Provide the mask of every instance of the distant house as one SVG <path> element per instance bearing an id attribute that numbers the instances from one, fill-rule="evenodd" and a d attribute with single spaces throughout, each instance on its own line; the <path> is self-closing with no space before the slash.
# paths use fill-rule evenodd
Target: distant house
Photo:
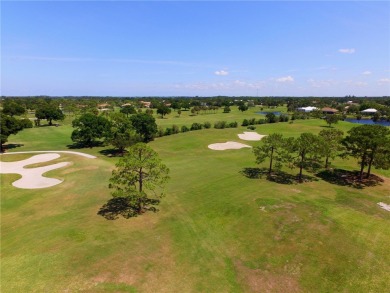
<path id="1" fill-rule="evenodd" d="M 130 103 L 126 103 L 121 105 L 122 108 L 128 106 L 132 106 L 132 104 Z"/>
<path id="2" fill-rule="evenodd" d="M 110 107 L 110 105 L 106 103 L 102 103 L 104 104 L 99 104 L 97 105 L 98 109 L 103 110 L 101 109 L 105 109 L 109 107 Z"/>
<path id="3" fill-rule="evenodd" d="M 302 112 L 307 112 L 305 113 L 311 112 L 318 109 L 317 107 L 307 106 L 309 107 L 301 107 L 297 108 L 297 111 Z"/>
<path id="4" fill-rule="evenodd" d="M 374 114 L 378 111 L 377 110 L 373 108 L 368 108 L 370 109 L 366 109 L 360 112 L 363 114 Z"/>
<path id="5" fill-rule="evenodd" d="M 325 114 L 337 114 L 335 113 L 340 112 L 336 109 L 327 107 L 325 107 L 321 109 L 322 113 Z"/>
<path id="6" fill-rule="evenodd" d="M 140 103 L 142 107 L 149 108 L 150 108 L 151 102 L 142 101 L 138 102 Z"/>

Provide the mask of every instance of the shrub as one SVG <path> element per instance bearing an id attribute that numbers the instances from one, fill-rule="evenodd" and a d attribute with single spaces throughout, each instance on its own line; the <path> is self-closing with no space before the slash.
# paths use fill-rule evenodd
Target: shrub
<path id="1" fill-rule="evenodd" d="M 282 114 L 281 116 L 280 114 L 279 121 L 282 122 L 288 122 L 289 120 L 289 119 L 288 115 L 286 115 Z"/>
<path id="2" fill-rule="evenodd" d="M 166 128 L 165 131 L 164 135 L 168 136 L 169 135 L 173 134 L 173 132 L 172 128 Z"/>
<path id="3" fill-rule="evenodd" d="M 207 129 L 211 128 L 211 123 L 209 122 L 205 122 L 203 126 L 204 126 L 205 129 Z"/>
<path id="4" fill-rule="evenodd" d="M 231 112 L 231 110 L 229 106 L 225 106 L 224 109 L 223 113 L 227 113 Z"/>
<path id="5" fill-rule="evenodd" d="M 241 126 L 248 126 L 249 125 L 249 121 L 246 119 L 244 119 Z"/>
<path id="6" fill-rule="evenodd" d="M 250 125 L 255 125 L 256 123 L 256 119 L 254 118 L 250 119 L 248 121 L 249 126 Z"/>
<path id="7" fill-rule="evenodd" d="M 160 137 L 164 136 L 165 133 L 163 128 L 160 126 L 158 129 L 157 136 Z"/>
<path id="8" fill-rule="evenodd" d="M 33 126 L 33 124 L 31 120 L 27 118 L 22 119 L 20 120 L 20 124 L 22 127 L 23 128 L 32 128 Z"/>
<path id="9" fill-rule="evenodd" d="M 238 126 L 238 124 L 235 120 L 234 122 L 230 122 L 228 125 L 229 128 L 237 128 Z"/>
<path id="10" fill-rule="evenodd" d="M 227 125 L 226 121 L 218 121 L 214 123 L 214 128 L 219 129 L 223 129 L 227 126 L 226 123 Z"/>
<path id="11" fill-rule="evenodd" d="M 258 124 L 265 124 L 266 122 L 266 120 L 262 118 L 258 120 L 257 123 Z"/>
<path id="12" fill-rule="evenodd" d="M 254 130 L 256 129 L 256 127 L 252 125 L 251 125 L 247 127 L 247 129 Z"/>
<path id="13" fill-rule="evenodd" d="M 179 127 L 176 125 L 172 125 L 172 134 L 176 134 L 180 132 Z"/>
<path id="14" fill-rule="evenodd" d="M 190 130 L 198 130 L 202 129 L 202 124 L 198 123 L 193 123 L 191 126 Z"/>
<path id="15" fill-rule="evenodd" d="M 183 125 L 181 128 L 181 131 L 182 133 L 187 132 L 190 130 L 187 126 Z"/>

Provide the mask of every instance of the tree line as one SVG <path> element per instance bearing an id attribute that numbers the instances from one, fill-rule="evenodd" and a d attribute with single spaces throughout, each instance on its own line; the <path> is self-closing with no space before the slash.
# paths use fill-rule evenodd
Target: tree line
<path id="1" fill-rule="evenodd" d="M 268 175 L 271 175 L 275 169 L 278 170 L 284 165 L 293 168 L 299 168 L 298 181 L 303 182 L 303 169 L 320 163 L 322 159 L 324 168 L 328 169 L 330 165 L 330 160 L 338 156 L 343 158 L 350 157 L 356 158 L 360 167 L 359 174 L 359 181 L 362 181 L 365 168 L 367 168 L 366 178 L 370 177 L 372 166 L 379 169 L 390 169 L 390 130 L 384 126 L 376 125 L 362 125 L 351 128 L 345 138 L 342 131 L 335 129 L 327 129 L 323 130 L 317 135 L 310 133 L 302 133 L 298 138 L 284 138 L 282 134 L 275 133 L 263 138 L 261 146 L 254 147 L 253 151 L 256 158 L 256 162 L 259 164 L 269 160 Z"/>

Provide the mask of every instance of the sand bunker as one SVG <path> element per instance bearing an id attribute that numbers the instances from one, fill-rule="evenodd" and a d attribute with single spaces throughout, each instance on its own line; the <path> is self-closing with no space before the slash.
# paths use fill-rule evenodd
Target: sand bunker
<path id="1" fill-rule="evenodd" d="M 262 138 L 266 136 L 267 135 L 261 135 L 255 132 L 245 132 L 242 134 L 238 134 L 238 137 L 243 140 L 252 141 L 258 141 L 262 139 Z"/>
<path id="2" fill-rule="evenodd" d="M 0 162 L 0 173 L 5 174 L 19 174 L 23 177 L 12 183 L 13 186 L 24 189 L 32 189 L 45 188 L 53 186 L 58 184 L 63 181 L 58 179 L 53 178 L 43 177 L 42 173 L 43 174 L 51 170 L 57 169 L 65 166 L 71 163 L 67 162 L 63 162 L 50 165 L 42 167 L 32 168 L 24 168 L 25 166 L 33 164 L 47 162 L 56 159 L 60 157 L 60 155 L 56 153 L 52 153 L 48 154 L 44 154 L 32 156 L 32 157 L 25 160 L 13 162 Z"/>
<path id="3" fill-rule="evenodd" d="M 384 202 L 380 202 L 378 203 L 377 203 L 381 208 L 386 210 L 390 212 L 390 205 L 388 204 L 382 203 Z"/>
<path id="4" fill-rule="evenodd" d="M 236 142 L 228 141 L 229 142 L 221 143 L 217 143 L 208 145 L 208 149 L 209 148 L 213 150 L 220 150 L 237 149 L 246 148 L 251 148 L 251 146 Z"/>
<path id="5" fill-rule="evenodd" d="M 17 152 L 3 153 L 2 155 L 22 154 L 35 153 L 64 153 L 78 155 L 89 158 L 96 158 L 96 156 L 91 155 L 79 152 L 71 151 L 28 151 L 24 152 Z"/>

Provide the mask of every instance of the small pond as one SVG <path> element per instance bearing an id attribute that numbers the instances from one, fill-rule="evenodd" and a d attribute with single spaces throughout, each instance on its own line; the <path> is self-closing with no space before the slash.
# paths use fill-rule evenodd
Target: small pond
<path id="1" fill-rule="evenodd" d="M 373 120 L 369 119 L 362 119 L 360 120 L 351 118 L 347 118 L 343 121 L 345 121 L 353 123 L 362 124 L 375 125 L 390 126 L 390 122 L 388 121 L 380 121 L 374 122 Z"/>
<path id="2" fill-rule="evenodd" d="M 265 115 L 269 113 L 272 113 L 276 115 L 276 116 L 281 115 L 281 112 L 277 111 L 271 112 L 273 111 L 267 111 L 269 112 L 265 111 L 260 111 L 262 112 L 256 112 L 256 114 L 261 114 Z"/>

